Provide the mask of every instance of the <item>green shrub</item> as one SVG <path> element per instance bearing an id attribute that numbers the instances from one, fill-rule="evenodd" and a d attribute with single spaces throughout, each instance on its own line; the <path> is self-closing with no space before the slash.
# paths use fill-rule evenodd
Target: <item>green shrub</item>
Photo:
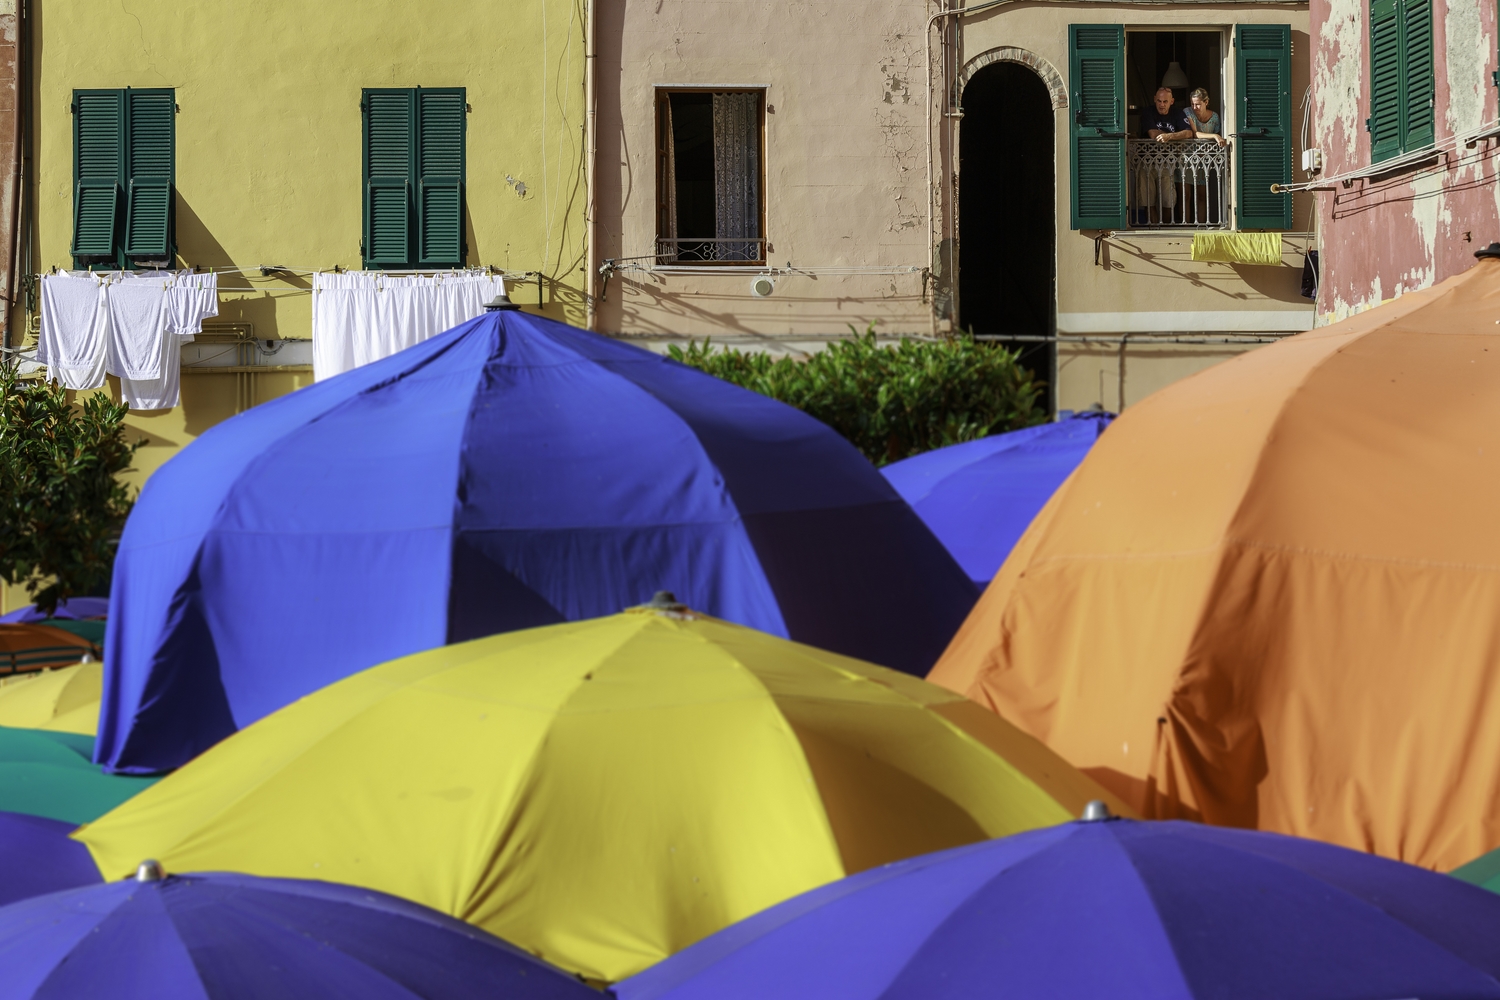
<path id="1" fill-rule="evenodd" d="M 879 466 L 932 449 L 1045 422 L 1047 413 L 1039 406 L 1045 385 L 1017 363 L 1017 353 L 964 336 L 938 341 L 904 339 L 894 344 L 878 344 L 872 327 L 862 335 L 828 344 L 826 350 L 804 359 L 714 347 L 708 340 L 668 348 L 675 360 L 799 408 L 836 430 Z"/>
<path id="2" fill-rule="evenodd" d="M 118 541 L 133 501 L 117 476 L 128 469 L 137 444 L 126 443 L 124 422 L 127 410 L 99 392 L 86 396 L 79 407 L 69 404 L 65 389 L 44 382 L 19 379 L 11 366 L 0 366 L 0 530 L 0 575 L 11 584 L 25 583 L 35 602 L 50 615 L 60 599 L 102 592 L 109 582 Z"/>

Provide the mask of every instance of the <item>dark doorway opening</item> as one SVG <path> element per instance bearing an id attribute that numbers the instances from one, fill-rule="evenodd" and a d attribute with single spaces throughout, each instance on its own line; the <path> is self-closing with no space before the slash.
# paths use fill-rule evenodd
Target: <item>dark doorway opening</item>
<path id="1" fill-rule="evenodd" d="M 959 326 L 975 334 L 1005 337 L 1049 336 L 1054 333 L 1054 248 L 1055 232 L 1054 115 L 1048 90 L 1038 75 L 1018 63 L 999 62 L 979 70 L 964 89 L 960 143 L 959 244 Z M 1046 405 L 1055 410 L 1055 342 L 1002 340 L 1006 347 L 1019 350 L 1021 363 L 1047 384 Z"/>

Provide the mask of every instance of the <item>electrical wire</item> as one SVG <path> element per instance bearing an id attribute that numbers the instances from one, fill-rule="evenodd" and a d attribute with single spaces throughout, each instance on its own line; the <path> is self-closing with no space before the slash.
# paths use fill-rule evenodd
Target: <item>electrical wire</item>
<path id="1" fill-rule="evenodd" d="M 1494 119 L 1469 132 L 1453 134 L 1438 142 L 1395 158 L 1339 174 L 1322 176 L 1310 181 L 1281 185 L 1273 185 L 1273 191 L 1278 193 L 1310 191 L 1329 188 L 1334 184 L 1369 178 L 1402 170 L 1406 165 L 1418 163 L 1430 157 L 1437 157 L 1457 149 L 1460 142 L 1465 144 L 1500 135 L 1500 119 Z M 1500 149 L 1498 145 L 1478 156 L 1493 156 Z M 1413 173 L 1423 172 L 1414 168 Z"/>

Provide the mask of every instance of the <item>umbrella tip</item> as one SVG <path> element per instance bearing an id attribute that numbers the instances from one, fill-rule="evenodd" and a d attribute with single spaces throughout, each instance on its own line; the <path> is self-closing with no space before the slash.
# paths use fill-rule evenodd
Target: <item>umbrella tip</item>
<path id="1" fill-rule="evenodd" d="M 135 877 L 138 882 L 156 882 L 165 879 L 165 871 L 160 862 L 154 859 L 146 859 L 139 864 Z"/>
<path id="2" fill-rule="evenodd" d="M 1115 819 L 1104 800 L 1091 800 L 1086 805 L 1081 816 L 1081 822 L 1096 822 Z"/>
<path id="3" fill-rule="evenodd" d="M 484 309 L 488 311 L 520 310 L 520 306 L 512 302 L 502 290 L 490 301 L 484 304 Z"/>
<path id="4" fill-rule="evenodd" d="M 1486 247 L 1474 252 L 1474 256 L 1479 259 L 1496 258 L 1500 258 L 1500 242 L 1492 242 Z"/>
<path id="5" fill-rule="evenodd" d="M 646 606 L 653 609 L 673 611 L 679 611 L 686 610 L 685 606 L 678 602 L 673 591 L 660 590 L 655 592 L 653 596 Z"/>

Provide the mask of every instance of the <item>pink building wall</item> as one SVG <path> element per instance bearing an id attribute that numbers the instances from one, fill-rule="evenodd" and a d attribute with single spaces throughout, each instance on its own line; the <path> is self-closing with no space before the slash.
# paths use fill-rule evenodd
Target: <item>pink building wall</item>
<path id="1" fill-rule="evenodd" d="M 1477 138 L 1496 127 L 1498 94 L 1491 75 L 1496 68 L 1496 5 L 1488 0 L 1438 0 L 1434 5 L 1436 162 L 1387 176 L 1340 176 L 1370 171 L 1370 136 L 1364 125 L 1370 113 L 1369 0 L 1313 0 L 1310 11 L 1313 46 L 1312 91 L 1309 144 L 1323 151 L 1323 174 L 1313 179 L 1297 171 L 1297 178 L 1332 190 L 1318 190 L 1318 238 L 1322 278 L 1317 301 L 1318 323 L 1333 322 L 1411 290 L 1426 287 L 1474 265 L 1473 252 L 1500 238 L 1500 185 L 1496 185 L 1500 137 Z"/>

